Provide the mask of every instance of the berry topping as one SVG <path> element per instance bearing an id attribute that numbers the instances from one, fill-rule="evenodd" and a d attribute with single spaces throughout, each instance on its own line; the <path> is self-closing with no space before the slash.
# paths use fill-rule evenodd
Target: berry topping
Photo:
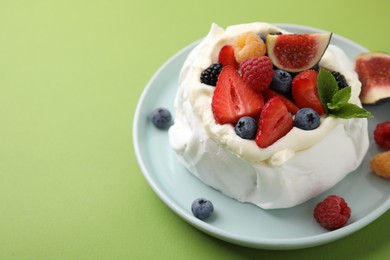
<path id="1" fill-rule="evenodd" d="M 243 60 L 240 64 L 240 68 L 243 80 L 256 91 L 260 92 L 268 88 L 272 80 L 273 74 L 274 74 L 273 67 L 271 60 L 266 56 L 259 57 L 254 57 L 247 59 Z"/>
<path id="2" fill-rule="evenodd" d="M 220 51 L 219 53 L 218 62 L 222 64 L 222 66 L 225 66 L 230 65 L 236 68 L 238 68 L 238 64 L 234 55 L 234 50 L 233 46 L 229 45 L 225 45 Z"/>
<path id="3" fill-rule="evenodd" d="M 200 199 L 197 199 L 192 203 L 191 210 L 194 216 L 199 219 L 202 220 L 204 220 L 210 217 L 214 210 L 213 204 L 209 200 L 202 198 L 198 198 Z"/>
<path id="4" fill-rule="evenodd" d="M 264 56 L 266 52 L 266 46 L 264 42 L 255 34 L 251 32 L 246 32 L 236 37 L 233 44 L 235 57 L 236 57 L 237 62 L 240 63 L 245 59 L 247 59 L 253 57 L 257 57 Z"/>
<path id="5" fill-rule="evenodd" d="M 264 90 L 262 93 L 265 101 L 267 101 L 272 98 L 275 97 L 279 97 L 282 101 L 286 107 L 288 111 L 289 112 L 293 115 L 295 115 L 296 111 L 297 113 L 299 109 L 290 99 L 283 95 L 273 90 L 268 88 L 269 89 Z"/>
<path id="6" fill-rule="evenodd" d="M 222 70 L 218 79 L 217 84 L 212 99 L 212 111 L 217 123 L 222 124 L 229 123 L 235 125 L 240 118 L 244 116 L 249 116 L 254 118 L 258 117 L 263 107 L 264 103 L 263 97 L 260 93 L 255 91 L 245 83 L 236 70 L 231 66 L 225 66 Z"/>
<path id="7" fill-rule="evenodd" d="M 314 217 L 319 224 L 323 227 L 329 230 L 334 230 L 343 227 L 348 221 L 351 215 L 351 211 L 344 199 L 336 195 L 330 195 L 325 200 L 317 204 L 314 210 Z"/>
<path id="8" fill-rule="evenodd" d="M 200 77 L 201 83 L 208 84 L 206 85 L 216 86 L 216 85 L 218 78 L 219 75 L 222 69 L 222 65 L 219 63 L 215 63 L 211 65 L 206 69 L 202 72 Z"/>
<path id="9" fill-rule="evenodd" d="M 154 125 L 158 128 L 160 129 L 164 129 L 168 128 L 171 124 L 172 117 L 170 112 L 168 109 L 164 108 L 155 108 L 150 115 L 151 120 Z"/>
<path id="10" fill-rule="evenodd" d="M 294 125 L 299 128 L 305 130 L 312 130 L 317 128 L 320 124 L 320 117 L 318 113 L 314 110 L 310 108 L 301 108 L 295 115 L 294 121 Z"/>
<path id="11" fill-rule="evenodd" d="M 269 146 L 287 134 L 293 127 L 293 120 L 285 105 L 279 97 L 274 97 L 267 101 L 267 102 L 264 106 L 260 116 L 258 132 L 255 139 L 257 144 L 260 148 L 265 148 Z"/>
<path id="12" fill-rule="evenodd" d="M 244 139 L 246 139 L 253 140 L 255 137 L 257 132 L 258 126 L 258 124 L 255 119 L 254 119 L 250 117 L 246 116 L 239 119 L 239 120 L 235 126 L 235 131 L 237 135 Z"/>
<path id="13" fill-rule="evenodd" d="M 324 114 L 324 109 L 320 100 L 317 88 L 317 77 L 318 73 L 313 70 L 307 70 L 302 72 L 295 76 L 292 82 L 292 94 L 296 104 L 299 108 L 308 107 L 316 110 L 319 115 Z"/>
<path id="14" fill-rule="evenodd" d="M 267 101 L 273 97 L 278 96 L 282 101 L 286 107 L 288 111 L 289 112 L 294 115 L 299 109 L 290 99 L 283 95 L 279 93 L 268 88 L 269 89 L 264 90 L 262 93 L 265 100 L 266 101 Z"/>
<path id="15" fill-rule="evenodd" d="M 390 178 L 390 151 L 386 151 L 388 152 L 382 152 L 375 155 L 370 162 L 370 166 L 372 170 L 373 170 L 375 174 L 384 178 Z"/>
<path id="16" fill-rule="evenodd" d="M 376 125 L 376 127 L 374 131 L 374 139 L 377 144 L 382 147 L 388 150 L 390 150 L 390 121 L 386 121 Z"/>
<path id="17" fill-rule="evenodd" d="M 336 71 L 332 71 L 331 73 L 336 80 L 339 88 L 340 89 L 344 88 L 348 86 L 348 84 L 344 76 L 340 73 Z"/>
<path id="18" fill-rule="evenodd" d="M 292 83 L 292 77 L 290 73 L 286 71 L 278 69 L 277 68 L 274 72 L 274 75 L 271 82 L 270 87 L 272 89 L 280 93 L 285 94 L 289 92 L 290 92 Z"/>

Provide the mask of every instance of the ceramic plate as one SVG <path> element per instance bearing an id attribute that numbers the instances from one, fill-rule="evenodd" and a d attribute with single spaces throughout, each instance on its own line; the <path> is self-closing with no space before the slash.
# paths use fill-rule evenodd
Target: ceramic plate
<path id="1" fill-rule="evenodd" d="M 181 67 L 186 57 L 197 43 L 194 43 L 179 52 L 166 62 L 154 75 L 144 90 L 137 107 L 133 124 L 133 139 L 136 155 L 141 169 L 146 179 L 152 188 L 161 199 L 165 203 L 177 214 L 186 221 L 200 230 L 217 238 L 233 243 L 249 247 L 267 249 L 292 249 L 309 247 L 327 243 L 346 236 L 360 229 L 376 219 L 390 208 L 390 181 L 375 176 L 369 169 L 369 159 L 379 150 L 371 138 L 369 151 L 361 166 L 330 190 L 311 200 L 298 206 L 287 209 L 264 210 L 253 205 L 239 202 L 225 196 L 201 182 L 187 171 L 177 160 L 174 153 L 169 147 L 167 131 L 157 130 L 148 119 L 148 115 L 154 108 L 162 106 L 174 111 L 173 106 L 175 96 L 178 85 L 178 78 Z M 337 194 L 345 198 L 352 210 L 352 215 L 347 226 L 331 232 L 324 229 L 316 223 L 312 215 L 315 205 L 331 194 Z M 200 221 L 191 214 L 191 204 L 193 200 L 200 197 L 204 197 L 209 199 L 213 202 L 215 209 L 213 216 L 206 221 Z M 368 50 L 346 38 L 333 34 L 332 43 L 343 49 L 352 61 L 359 54 Z M 390 102 L 367 108 L 375 115 L 374 119 L 369 119 L 369 132 L 371 136 L 377 122 L 389 120 Z M 294 25 L 277 25 L 289 31 L 299 33 L 312 33 L 322 31 L 314 28 Z"/>

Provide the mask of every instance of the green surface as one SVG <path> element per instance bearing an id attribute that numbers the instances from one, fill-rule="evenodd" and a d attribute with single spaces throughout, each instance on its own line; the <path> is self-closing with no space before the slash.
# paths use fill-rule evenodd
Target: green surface
<path id="1" fill-rule="evenodd" d="M 369 49 L 390 52 L 390 37 L 388 33 L 390 2 L 384 0 L 358 1 L 252 1 L 199 1 L 184 3 L 173 1 L 37 1 L 0 1 L 0 217 L 0 259 L 241 259 L 265 257 L 299 259 L 325 258 L 386 259 L 390 258 L 390 240 L 388 234 L 389 212 L 358 232 L 338 241 L 314 248 L 291 251 L 271 251 L 250 249 L 233 245 L 210 237 L 188 225 L 172 212 L 154 193 L 145 180 L 136 162 L 131 139 L 132 120 L 137 101 L 149 79 L 162 64 L 177 51 L 206 34 L 213 21 L 223 26 L 254 21 L 300 24 L 332 31 L 359 43 Z"/>

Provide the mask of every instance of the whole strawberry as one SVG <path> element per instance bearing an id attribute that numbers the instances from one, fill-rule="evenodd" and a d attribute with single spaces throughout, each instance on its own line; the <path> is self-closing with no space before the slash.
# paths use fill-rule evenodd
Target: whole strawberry
<path id="1" fill-rule="evenodd" d="M 351 215 L 351 211 L 344 199 L 336 195 L 329 196 L 323 201 L 317 204 L 314 210 L 314 217 L 319 224 L 325 228 L 329 230 L 334 230 L 343 227 L 348 221 Z"/>
<path id="2" fill-rule="evenodd" d="M 240 68 L 243 80 L 256 91 L 260 92 L 268 88 L 272 80 L 274 73 L 273 66 L 272 62 L 269 57 L 265 56 L 255 57 L 243 60 L 240 64 Z"/>

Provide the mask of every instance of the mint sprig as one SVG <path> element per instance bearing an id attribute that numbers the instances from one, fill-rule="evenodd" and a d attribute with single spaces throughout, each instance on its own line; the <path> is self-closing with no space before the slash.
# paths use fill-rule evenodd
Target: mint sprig
<path id="1" fill-rule="evenodd" d="M 330 72 L 320 67 L 320 69 L 317 80 L 319 97 L 324 108 L 326 113 L 330 116 L 338 118 L 350 119 L 351 118 L 367 118 L 372 117 L 372 114 L 368 111 L 354 104 L 348 102 L 351 96 L 351 87 L 349 86 L 342 89 L 338 89 L 338 85 L 336 80 Z"/>

